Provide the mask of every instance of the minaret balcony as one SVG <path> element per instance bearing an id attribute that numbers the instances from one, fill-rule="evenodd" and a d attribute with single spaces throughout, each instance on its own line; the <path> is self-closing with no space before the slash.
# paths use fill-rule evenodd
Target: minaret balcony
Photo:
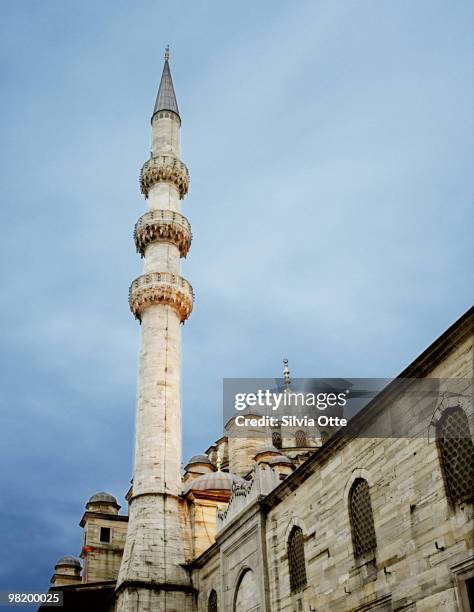
<path id="1" fill-rule="evenodd" d="M 152 243 L 163 241 L 170 242 L 178 247 L 181 257 L 186 257 L 189 250 L 192 238 L 191 226 L 188 220 L 182 215 L 176 212 L 169 210 L 153 210 L 146 213 L 140 217 L 135 226 L 134 235 L 134 239 L 137 251 L 143 258 L 147 246 Z"/>
<path id="2" fill-rule="evenodd" d="M 141 191 L 147 199 L 150 190 L 158 181 L 165 181 L 174 184 L 178 190 L 180 199 L 184 198 L 188 191 L 189 183 L 189 173 L 185 164 L 174 155 L 162 154 L 152 157 L 144 163 L 140 175 L 140 181 Z"/>
<path id="3" fill-rule="evenodd" d="M 153 305 L 167 305 L 173 307 L 183 323 L 192 312 L 194 297 L 193 289 L 189 282 L 180 276 L 165 272 L 155 272 L 142 275 L 132 282 L 129 291 L 129 302 L 130 308 L 136 319 L 141 322 L 142 315 L 145 309 Z"/>

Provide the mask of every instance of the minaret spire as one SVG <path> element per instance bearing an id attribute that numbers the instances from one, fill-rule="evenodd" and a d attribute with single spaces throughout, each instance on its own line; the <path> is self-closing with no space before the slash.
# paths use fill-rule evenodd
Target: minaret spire
<path id="1" fill-rule="evenodd" d="M 189 574 L 185 568 L 182 500 L 180 496 L 182 485 L 180 468 L 181 462 L 181 325 L 189 316 L 193 307 L 193 291 L 191 286 L 180 274 L 180 258 L 187 255 L 191 241 L 191 226 L 181 212 L 181 200 L 187 195 L 189 180 L 188 170 L 180 158 L 180 119 L 169 67 L 169 49 L 165 53 L 163 73 L 152 119 L 151 157 L 143 164 L 140 177 L 141 190 L 148 203 L 148 211 L 140 217 L 135 227 L 134 237 L 137 250 L 144 259 L 143 275 L 132 282 L 129 293 L 129 302 L 132 313 L 141 322 L 141 333 L 137 395 L 133 481 L 126 543 L 118 579 L 116 612 L 124 612 L 193 610 L 194 594 Z"/>
<path id="2" fill-rule="evenodd" d="M 175 113 L 179 118 L 179 111 L 175 93 L 169 65 L 169 45 L 165 48 L 164 57 L 164 63 L 162 75 L 154 108 L 152 119 L 160 111 L 170 111 Z"/>

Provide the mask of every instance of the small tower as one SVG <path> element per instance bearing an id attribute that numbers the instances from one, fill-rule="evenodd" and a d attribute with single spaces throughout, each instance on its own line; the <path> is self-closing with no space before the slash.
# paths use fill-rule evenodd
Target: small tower
<path id="1" fill-rule="evenodd" d="M 193 307 L 193 291 L 191 285 L 180 276 L 180 258 L 187 255 L 191 241 L 190 223 L 180 212 L 180 203 L 188 192 L 189 176 L 185 164 L 179 159 L 181 122 L 169 65 L 169 51 L 167 47 L 161 80 L 151 120 L 151 156 L 143 165 L 140 177 L 141 190 L 148 203 L 148 210 L 137 222 L 134 235 L 137 251 L 144 259 L 144 273 L 131 284 L 128 301 L 132 312 L 141 324 L 141 342 L 137 394 L 133 486 L 130 498 L 129 523 L 124 553 L 117 583 L 117 612 L 133 610 L 185 611 L 193 609 L 193 591 L 189 574 L 183 567 L 184 557 L 182 515 L 179 497 L 181 486 L 181 410 L 180 387 L 181 353 L 181 325 L 189 316 Z"/>
<path id="2" fill-rule="evenodd" d="M 188 483 L 191 480 L 193 480 L 204 474 L 214 472 L 215 468 L 209 459 L 207 455 L 203 454 L 199 454 L 192 457 L 187 463 L 184 468 L 183 483 L 184 484 Z"/>
<path id="3" fill-rule="evenodd" d="M 91 496 L 86 505 L 86 510 L 79 524 L 83 529 L 83 544 L 81 555 L 84 567 L 82 581 L 86 583 L 103 582 L 117 579 L 124 549 L 127 530 L 128 516 L 119 515 L 120 506 L 114 496 L 105 492 L 100 492 Z"/>
<path id="4" fill-rule="evenodd" d="M 71 556 L 64 556 L 57 561 L 55 567 L 55 571 L 51 579 L 51 586 L 56 587 L 81 583 L 81 563 L 79 559 Z"/>

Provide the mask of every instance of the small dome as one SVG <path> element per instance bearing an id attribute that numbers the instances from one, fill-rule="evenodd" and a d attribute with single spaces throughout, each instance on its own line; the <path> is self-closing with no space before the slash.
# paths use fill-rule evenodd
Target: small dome
<path id="1" fill-rule="evenodd" d="M 278 464 L 284 464 L 293 465 L 292 461 L 287 457 L 283 455 L 280 455 L 273 457 L 267 462 L 271 465 Z"/>
<path id="2" fill-rule="evenodd" d="M 184 490 L 185 495 L 192 490 L 223 490 L 230 491 L 234 483 L 244 482 L 243 478 L 235 474 L 227 472 L 218 471 L 202 475 L 188 483 Z"/>
<path id="3" fill-rule="evenodd" d="M 187 466 L 190 465 L 199 463 L 204 464 L 208 464 L 213 465 L 206 454 L 198 454 L 194 456 L 187 462 Z"/>
<path id="4" fill-rule="evenodd" d="M 74 557 L 70 556 L 65 556 L 61 558 L 56 562 L 56 566 L 72 566 L 81 568 L 81 564 L 80 560 Z"/>
<path id="5" fill-rule="evenodd" d="M 118 505 L 117 499 L 112 495 L 108 493 L 104 492 L 100 492 L 93 495 L 89 498 L 88 503 L 108 503 Z"/>

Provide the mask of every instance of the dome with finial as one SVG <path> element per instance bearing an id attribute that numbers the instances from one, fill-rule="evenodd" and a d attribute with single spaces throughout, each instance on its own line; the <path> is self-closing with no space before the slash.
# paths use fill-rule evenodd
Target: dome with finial
<path id="1" fill-rule="evenodd" d="M 241 429 L 235 425 L 235 419 L 239 415 L 244 415 L 248 417 L 253 417 L 268 416 L 273 413 L 270 410 L 270 404 L 257 402 L 256 405 L 245 404 L 245 406 L 238 410 L 238 415 L 234 411 L 233 411 L 228 414 L 226 412 L 226 421 L 224 425 L 224 430 L 227 432 L 231 432 L 234 428 Z M 276 379 L 276 387 L 267 390 L 272 394 L 282 395 L 283 394 L 292 394 L 291 387 L 290 371 L 288 365 L 288 359 L 284 358 L 283 361 L 283 379 Z M 255 426 L 255 431 L 262 431 L 262 427 Z M 248 432 L 253 429 L 253 426 L 246 426 Z"/>

